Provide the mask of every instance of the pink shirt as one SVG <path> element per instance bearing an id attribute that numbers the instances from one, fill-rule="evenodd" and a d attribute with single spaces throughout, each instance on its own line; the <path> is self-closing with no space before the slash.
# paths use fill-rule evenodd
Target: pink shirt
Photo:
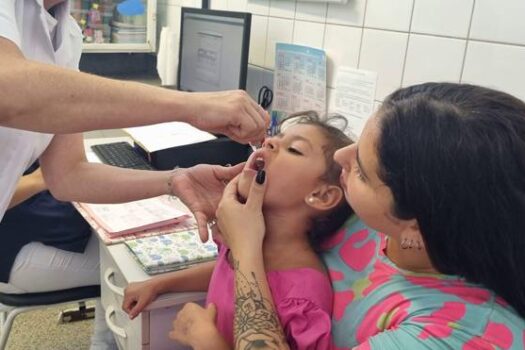
<path id="1" fill-rule="evenodd" d="M 329 349 L 331 342 L 331 326 L 332 290 L 328 276 L 312 268 L 294 269 L 268 272 L 267 277 L 279 318 L 291 349 Z M 218 259 L 210 283 L 207 296 L 207 303 L 214 303 L 217 307 L 217 327 L 228 343 L 233 346 L 234 294 L 234 272 L 227 259 L 228 249 L 224 246 L 220 246 Z"/>

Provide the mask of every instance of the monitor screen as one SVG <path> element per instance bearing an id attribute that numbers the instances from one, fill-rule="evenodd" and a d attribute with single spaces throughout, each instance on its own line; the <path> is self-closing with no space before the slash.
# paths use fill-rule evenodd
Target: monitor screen
<path id="1" fill-rule="evenodd" d="M 181 24 L 178 81 L 177 85 L 179 90 L 200 92 L 239 89 L 245 89 L 248 60 L 249 43 L 251 22 L 251 14 L 247 13 L 191 8 L 182 8 L 181 17 Z"/>

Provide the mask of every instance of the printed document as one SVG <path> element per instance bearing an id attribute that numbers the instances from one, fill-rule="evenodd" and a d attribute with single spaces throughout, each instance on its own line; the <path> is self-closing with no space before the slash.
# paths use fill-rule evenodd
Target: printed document
<path id="1" fill-rule="evenodd" d="M 336 78 L 335 94 L 332 107 L 333 111 L 347 117 L 350 134 L 355 137 L 359 136 L 368 118 L 373 112 L 377 77 L 377 73 L 375 72 L 345 67 L 339 67 Z"/>

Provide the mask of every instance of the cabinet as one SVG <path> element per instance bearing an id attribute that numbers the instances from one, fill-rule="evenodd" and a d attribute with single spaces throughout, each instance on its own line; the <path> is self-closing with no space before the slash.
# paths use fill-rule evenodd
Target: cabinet
<path id="1" fill-rule="evenodd" d="M 72 15 L 82 29 L 84 37 L 84 52 L 154 52 L 156 48 L 156 0 L 69 0 Z"/>
<path id="2" fill-rule="evenodd" d="M 177 312 L 181 309 L 186 302 L 197 302 L 203 305 L 206 297 L 206 293 L 174 293 L 162 295 L 150 305 L 138 316 L 134 320 L 130 320 L 127 314 L 122 311 L 123 292 L 125 287 L 128 283 L 141 281 L 151 278 L 139 266 L 130 254 L 124 244 L 119 244 L 107 246 L 100 242 L 101 300 L 105 310 L 106 321 L 109 327 L 114 334 L 120 350 L 181 350 L 186 348 L 170 340 L 168 335 Z"/>

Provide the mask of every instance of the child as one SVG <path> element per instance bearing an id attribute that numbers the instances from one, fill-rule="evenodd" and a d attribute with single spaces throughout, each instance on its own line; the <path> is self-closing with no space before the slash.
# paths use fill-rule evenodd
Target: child
<path id="1" fill-rule="evenodd" d="M 286 341 L 292 349 L 328 349 L 330 345 L 332 291 L 329 279 L 322 263 L 316 253 L 322 242 L 337 230 L 350 215 L 350 209 L 345 202 L 339 179 L 341 169 L 333 160 L 333 155 L 337 149 L 350 144 L 351 140 L 330 122 L 344 119 L 333 116 L 322 122 L 314 113 L 296 116 L 284 131 L 275 137 L 266 139 L 262 148 L 251 155 L 237 181 L 238 197 L 247 198 L 254 178 L 263 168 L 267 178 L 263 207 L 265 228 L 263 246 L 264 265 L 275 308 L 285 333 Z M 232 348 L 234 341 L 234 288 L 242 288 L 242 281 L 236 280 L 228 247 L 219 243 L 219 256 L 216 262 L 208 263 L 186 270 L 160 276 L 145 282 L 128 285 L 122 308 L 133 318 L 160 293 L 208 290 L 207 303 L 214 303 L 218 310 L 216 323 L 219 331 L 228 346 Z"/>

